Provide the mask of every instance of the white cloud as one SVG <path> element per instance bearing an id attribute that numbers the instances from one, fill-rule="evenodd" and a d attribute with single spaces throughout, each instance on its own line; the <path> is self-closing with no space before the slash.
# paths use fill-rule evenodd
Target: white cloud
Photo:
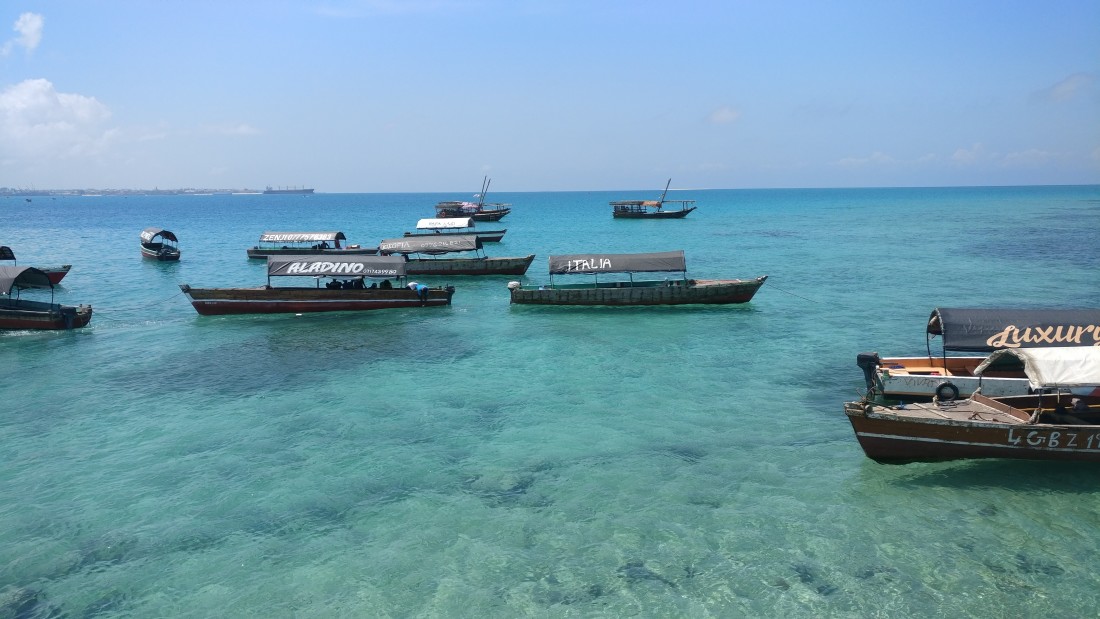
<path id="1" fill-rule="evenodd" d="M 951 157 L 952 162 L 962 165 L 967 165 L 976 163 L 981 159 L 985 157 L 985 151 L 984 146 L 980 143 L 975 143 L 970 149 L 962 148 L 957 149 Z"/>
<path id="2" fill-rule="evenodd" d="M 1094 82 L 1096 78 L 1093 74 L 1085 73 L 1075 73 L 1039 93 L 1042 98 L 1057 102 L 1067 101 L 1073 99 L 1078 93 L 1086 88 Z"/>
<path id="3" fill-rule="evenodd" d="M 20 15 L 13 26 L 13 30 L 19 33 L 19 37 L 6 41 L 0 49 L 0 55 L 7 56 L 16 46 L 23 47 L 29 53 L 35 50 L 41 41 L 44 19 L 42 15 L 28 12 Z"/>
<path id="4" fill-rule="evenodd" d="M 708 117 L 708 121 L 713 124 L 729 124 L 738 120 L 741 115 L 740 111 L 728 106 L 721 106 L 710 113 Z"/>
<path id="5" fill-rule="evenodd" d="M 52 83 L 44 79 L 32 79 L 9 87 L 0 92 L 0 142 L 5 145 L 5 156 L 47 160 L 92 155 L 100 152 L 116 137 L 117 131 L 104 126 L 111 116 L 109 109 L 93 97 L 56 91 Z"/>

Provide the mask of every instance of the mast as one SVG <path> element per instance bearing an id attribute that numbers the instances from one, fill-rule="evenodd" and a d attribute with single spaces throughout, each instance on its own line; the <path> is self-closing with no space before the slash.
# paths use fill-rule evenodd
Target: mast
<path id="1" fill-rule="evenodd" d="M 666 184 L 666 188 L 665 189 L 662 193 L 659 199 L 659 204 L 663 204 L 666 195 L 671 182 L 671 177 Z"/>
<path id="2" fill-rule="evenodd" d="M 479 210 L 484 204 L 485 200 L 485 196 L 487 192 L 489 185 L 492 181 L 486 175 L 483 179 L 483 183 L 481 192 L 479 198 L 479 204 L 478 202 Z"/>

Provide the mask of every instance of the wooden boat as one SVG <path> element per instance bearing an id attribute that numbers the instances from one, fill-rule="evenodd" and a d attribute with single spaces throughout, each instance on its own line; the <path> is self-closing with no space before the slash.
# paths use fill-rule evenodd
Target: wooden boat
<path id="1" fill-rule="evenodd" d="M 51 284 L 56 285 L 60 282 L 71 269 L 71 265 L 67 264 L 58 266 L 36 267 L 46 274 Z M 13 251 L 9 246 L 0 246 L 0 259 L 5 261 L 9 260 L 13 262 L 13 266 L 18 264 Z"/>
<path id="2" fill-rule="evenodd" d="M 403 257 L 351 255 L 336 258 L 325 256 L 301 255 L 268 257 L 268 282 L 266 286 L 247 288 L 193 288 L 186 283 L 179 286 L 200 315 L 291 313 L 370 310 L 450 305 L 454 289 L 450 286 L 412 290 L 402 283 L 407 276 Z M 310 279 L 315 282 L 313 286 L 271 286 L 272 277 Z M 365 278 L 382 281 L 367 286 Z"/>
<path id="3" fill-rule="evenodd" d="M 408 237 L 384 240 L 379 245 L 379 249 L 382 254 L 388 254 L 440 256 L 451 253 L 472 252 L 477 254 L 473 257 L 446 257 L 408 258 L 407 272 L 411 275 L 449 276 L 454 275 L 524 275 L 534 258 L 534 254 L 521 257 L 487 257 L 482 254 L 482 241 L 475 235 L 448 234 L 429 237 Z"/>
<path id="4" fill-rule="evenodd" d="M 341 241 L 347 241 L 344 233 L 337 231 L 315 232 L 281 232 L 265 231 L 260 237 L 258 245 L 247 250 L 248 257 L 252 259 L 265 259 L 270 256 L 326 255 L 333 256 L 362 255 L 377 255 L 377 248 L 364 248 L 359 245 L 351 245 L 341 246 Z"/>
<path id="5" fill-rule="evenodd" d="M 670 178 L 665 189 L 657 200 L 629 200 L 613 201 L 609 203 L 613 208 L 613 218 L 641 219 L 676 219 L 685 217 L 691 212 L 696 209 L 694 200 L 665 200 L 671 181 Z M 664 204 L 679 204 L 680 208 L 672 210 L 665 210 Z"/>
<path id="6" fill-rule="evenodd" d="M 483 180 L 481 192 L 476 195 L 478 202 L 460 201 L 444 201 L 436 204 L 436 218 L 470 217 L 477 221 L 498 221 L 511 211 L 511 204 L 499 203 L 486 203 L 485 199 L 491 179 L 486 176 Z"/>
<path id="7" fill-rule="evenodd" d="M 34 267 L 0 266 L 0 329 L 31 329 L 56 330 L 80 328 L 85 326 L 91 321 L 92 309 L 90 305 L 71 306 L 54 303 L 52 298 L 53 284 L 45 272 Z M 22 290 L 29 288 L 49 288 L 51 292 L 51 302 L 27 300 L 11 296 L 14 290 L 17 296 Z"/>
<path id="8" fill-rule="evenodd" d="M 984 377 L 979 378 L 973 371 L 995 350 L 1014 347 L 1058 347 L 1100 344 L 1100 309 L 983 309 L 935 308 L 926 325 L 926 357 L 881 357 L 875 352 L 859 353 L 856 364 L 863 370 L 868 389 L 887 399 L 908 400 L 969 396 L 981 382 L 985 396 L 1026 395 L 1029 388 L 1022 364 L 1016 358 L 1004 357 L 996 366 L 987 369 Z M 942 339 L 942 354 L 933 356 L 931 341 L 937 337 Z"/>
<path id="9" fill-rule="evenodd" d="M 173 232 L 160 228 L 150 227 L 143 230 L 140 234 L 140 249 L 142 257 L 163 261 L 180 261 L 180 253 L 177 236 Z"/>
<path id="10" fill-rule="evenodd" d="M 978 392 L 963 400 L 934 398 L 931 402 L 887 405 L 866 397 L 859 401 L 845 403 L 845 412 L 867 457 L 882 463 L 898 463 L 983 458 L 1006 458 L 1100 462 L 1100 346 L 1067 348 L 1027 348 L 1005 349 L 994 352 L 975 370 L 979 376 L 1004 356 L 1016 357 L 1025 367 L 1034 395 L 990 397 Z M 1075 395 L 1064 392 L 1070 389 L 1089 389 L 1092 395 Z"/>
<path id="11" fill-rule="evenodd" d="M 483 242 L 497 242 L 501 241 L 507 230 L 477 230 L 472 217 L 453 217 L 449 218 L 432 218 L 419 220 L 416 227 L 418 232 L 404 232 L 404 237 L 430 237 L 438 235 L 473 234 Z"/>
<path id="12" fill-rule="evenodd" d="M 585 306 L 627 306 L 744 303 L 750 301 L 767 279 L 767 275 L 747 280 L 736 279 L 730 280 L 687 279 L 685 253 L 680 251 L 638 254 L 599 254 L 555 255 L 549 256 L 549 271 L 551 278 L 549 285 L 523 285 L 518 282 L 508 283 L 512 304 Z M 632 278 L 634 273 L 681 273 L 680 277 L 672 279 L 636 281 Z M 581 283 L 554 283 L 554 275 L 577 275 L 591 275 L 594 279 Z M 628 274 L 628 281 L 598 281 L 599 274 Z"/>

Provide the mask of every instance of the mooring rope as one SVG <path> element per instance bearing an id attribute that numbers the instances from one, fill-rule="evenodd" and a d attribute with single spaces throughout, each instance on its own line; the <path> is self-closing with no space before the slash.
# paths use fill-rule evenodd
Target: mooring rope
<path id="1" fill-rule="evenodd" d="M 815 303 L 820 303 L 820 302 L 785 290 L 777 287 L 773 285 L 769 285 L 769 289 L 773 289 L 807 301 Z"/>

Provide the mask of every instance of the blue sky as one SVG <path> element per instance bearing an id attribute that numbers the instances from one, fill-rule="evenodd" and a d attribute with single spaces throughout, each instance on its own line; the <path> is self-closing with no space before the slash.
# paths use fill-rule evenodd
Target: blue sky
<path id="1" fill-rule="evenodd" d="M 1100 1 L 856 1 L 384 0 L 5 1 L 0 8 L 0 186 L 28 188 L 261 188 L 267 185 L 309 185 L 323 192 L 476 191 L 487 174 L 495 191 L 659 189 L 668 177 L 680 188 L 769 188 L 1065 184 L 1100 183 Z"/>

